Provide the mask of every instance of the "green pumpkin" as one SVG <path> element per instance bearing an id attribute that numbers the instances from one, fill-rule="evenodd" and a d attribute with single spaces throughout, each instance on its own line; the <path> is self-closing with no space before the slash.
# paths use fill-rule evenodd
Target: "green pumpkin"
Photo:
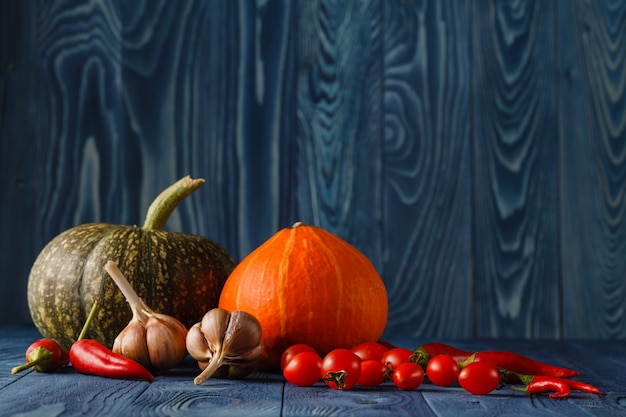
<path id="1" fill-rule="evenodd" d="M 170 215 L 180 202 L 203 184 L 205 180 L 186 177 L 169 187 L 157 197 L 150 207 L 143 227 L 117 225 L 102 223 L 85 224 L 66 230 L 47 244 L 38 256 L 31 269 L 28 284 L 28 304 L 33 322 L 43 336 L 56 339 L 67 348 L 77 339 L 93 303 L 97 300 L 100 304 L 99 312 L 91 326 L 89 337 L 111 347 L 115 338 L 131 319 L 132 313 L 124 297 L 103 267 L 108 260 L 115 261 L 139 296 L 155 311 L 173 316 L 189 327 L 200 320 L 207 311 L 217 306 L 224 282 L 234 267 L 234 261 L 224 248 L 212 241 L 197 235 L 167 232 L 162 229 Z"/>

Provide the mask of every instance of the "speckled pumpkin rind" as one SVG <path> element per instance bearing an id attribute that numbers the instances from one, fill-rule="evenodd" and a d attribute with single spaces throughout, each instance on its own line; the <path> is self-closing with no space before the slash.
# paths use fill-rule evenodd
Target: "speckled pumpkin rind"
<path id="1" fill-rule="evenodd" d="M 188 327 L 197 322 L 207 310 L 217 306 L 223 285 L 235 265 L 231 256 L 218 244 L 201 236 L 101 223 L 91 223 L 71 228 L 56 237 L 44 247 L 32 266 L 28 283 L 28 305 L 34 323 L 43 336 L 57 339 L 63 346 L 68 347 L 77 339 L 88 313 L 95 300 L 99 301 L 101 306 L 88 336 L 111 347 L 116 336 L 128 323 L 132 316 L 130 309 L 122 294 L 104 269 L 105 263 L 109 260 L 115 261 L 139 296 L 155 311 L 174 316 Z"/>

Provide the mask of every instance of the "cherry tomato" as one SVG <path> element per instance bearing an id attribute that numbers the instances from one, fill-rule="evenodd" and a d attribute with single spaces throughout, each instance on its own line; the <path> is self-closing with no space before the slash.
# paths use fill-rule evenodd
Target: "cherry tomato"
<path id="1" fill-rule="evenodd" d="M 280 366 L 281 364 L 281 369 L 284 369 L 286 364 L 298 353 L 306 351 L 311 352 L 317 353 L 315 349 L 309 345 L 299 343 L 301 344 L 295 344 L 288 347 L 283 353 L 281 357 Z"/>
<path id="2" fill-rule="evenodd" d="M 458 364 L 451 356 L 441 354 L 443 355 L 437 355 L 430 359 L 426 367 L 426 375 L 433 384 L 440 386 L 450 386 L 457 380 L 460 370 Z"/>
<path id="3" fill-rule="evenodd" d="M 349 349 L 339 348 L 331 351 L 323 359 L 321 371 L 322 378 L 328 386 L 334 389 L 345 390 L 352 388 L 359 380 L 361 373 L 361 359 Z"/>
<path id="4" fill-rule="evenodd" d="M 384 353 L 389 349 L 385 346 L 379 343 L 373 342 L 367 342 L 356 345 L 350 349 L 356 354 L 356 355 L 360 357 L 362 361 L 369 360 L 376 360 L 380 362 Z"/>
<path id="5" fill-rule="evenodd" d="M 373 360 L 369 359 L 361 361 L 361 374 L 359 379 L 358 384 L 362 386 L 377 386 L 383 383 L 388 377 L 389 369 L 378 360 Z"/>
<path id="6" fill-rule="evenodd" d="M 321 379 L 321 373 L 322 359 L 317 353 L 308 351 L 296 353 L 285 366 L 283 370 L 283 375 L 287 381 L 295 385 L 304 387 L 313 385 Z"/>
<path id="7" fill-rule="evenodd" d="M 498 387 L 500 381 L 500 377 L 497 367 L 488 362 L 474 362 L 461 369 L 458 378 L 460 385 L 467 391 L 476 395 L 484 395 L 490 393 Z"/>
<path id="8" fill-rule="evenodd" d="M 385 352 L 381 358 L 381 362 L 391 370 L 393 371 L 396 367 L 402 363 L 410 361 L 410 358 L 413 353 L 411 350 L 404 348 L 394 348 Z"/>
<path id="9" fill-rule="evenodd" d="M 424 379 L 424 372 L 420 365 L 410 362 L 404 362 L 396 366 L 393 372 L 392 377 L 394 383 L 400 390 L 413 390 L 420 386 Z"/>

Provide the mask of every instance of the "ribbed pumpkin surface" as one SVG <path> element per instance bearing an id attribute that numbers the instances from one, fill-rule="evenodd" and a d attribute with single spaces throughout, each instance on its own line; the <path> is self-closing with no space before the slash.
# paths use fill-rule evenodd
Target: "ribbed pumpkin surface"
<path id="1" fill-rule="evenodd" d="M 155 311 L 173 316 L 189 327 L 197 322 L 210 309 L 216 307 L 223 284 L 234 267 L 234 261 L 224 248 L 215 242 L 197 235 L 165 232 L 162 228 L 172 212 L 182 200 L 203 184 L 204 180 L 187 176 L 168 187 L 157 197 L 149 208 L 143 228 L 103 223 L 84 224 L 64 231 L 49 242 L 37 257 L 31 269 L 28 285 L 28 303 L 33 321 L 43 336 L 54 338 L 67 348 L 75 341 L 93 304 L 97 300 L 101 307 L 88 335 L 111 348 L 118 333 L 128 324 L 132 314 L 127 302 L 104 268 L 107 261 L 115 261 L 137 294 Z"/>
<path id="2" fill-rule="evenodd" d="M 367 257 L 346 241 L 321 228 L 298 223 L 292 227 L 281 230 L 242 260 L 226 281 L 220 299 L 219 306 L 230 311 L 243 310 L 255 315 L 261 323 L 265 350 L 263 368 L 277 368 L 283 350 L 293 343 L 306 343 L 314 347 L 322 355 L 337 347 L 350 347 L 362 342 L 378 340 L 385 328 L 388 312 L 387 293 L 383 282 L 378 273 Z"/>
<path id="3" fill-rule="evenodd" d="M 92 325 L 90 336 L 111 347 L 115 337 L 128 323 L 132 316 L 130 309 L 122 294 L 104 269 L 106 260 L 114 260 L 127 277 L 131 285 L 139 295 L 153 310 L 174 316 L 189 327 L 199 320 L 205 312 L 217 305 L 223 283 L 234 266 L 232 259 L 226 251 L 214 242 L 199 236 L 100 223 L 77 226 L 62 233 L 53 239 L 40 253 L 31 270 L 28 286 L 28 302 L 34 324 L 44 336 L 55 338 L 65 346 L 69 346 L 78 336 L 93 302 L 98 300 L 102 307 Z"/>

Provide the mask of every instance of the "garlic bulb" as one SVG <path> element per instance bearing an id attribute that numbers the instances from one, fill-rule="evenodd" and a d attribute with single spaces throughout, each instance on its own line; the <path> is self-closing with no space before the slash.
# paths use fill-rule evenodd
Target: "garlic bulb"
<path id="1" fill-rule="evenodd" d="M 195 385 L 200 385 L 212 376 L 236 378 L 241 378 L 249 374 L 254 370 L 257 360 L 263 352 L 261 340 L 261 326 L 258 320 L 252 315 L 243 311 L 236 311 L 230 312 L 220 308 L 214 308 L 205 314 L 201 321 L 190 328 L 186 339 L 187 351 L 197 362 L 202 371 L 194 380 Z"/>
<path id="2" fill-rule="evenodd" d="M 112 350 L 117 353 L 132 359 L 153 371 L 163 371 L 173 368 L 181 363 L 187 354 L 186 347 L 186 341 L 187 329 L 181 322 L 169 315 L 157 313 L 150 309 L 135 292 L 115 262 L 107 261 L 105 268 L 127 300 L 133 313 L 133 317 L 127 326 L 119 333 L 114 342 Z"/>

